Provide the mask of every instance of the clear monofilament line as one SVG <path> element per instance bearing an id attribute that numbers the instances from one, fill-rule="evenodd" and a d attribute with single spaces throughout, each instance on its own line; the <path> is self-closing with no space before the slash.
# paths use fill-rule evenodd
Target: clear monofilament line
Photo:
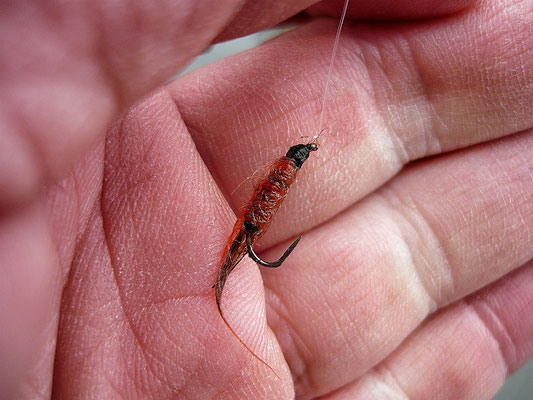
<path id="1" fill-rule="evenodd" d="M 341 32 L 344 22 L 347 11 L 349 0 L 345 0 L 343 9 L 337 30 L 333 48 L 332 50 L 327 77 L 324 93 L 322 101 L 322 106 L 319 125 L 318 133 L 315 137 L 315 140 L 319 135 L 322 130 L 325 116 L 326 104 L 331 78 L 332 71 L 336 55 Z"/>

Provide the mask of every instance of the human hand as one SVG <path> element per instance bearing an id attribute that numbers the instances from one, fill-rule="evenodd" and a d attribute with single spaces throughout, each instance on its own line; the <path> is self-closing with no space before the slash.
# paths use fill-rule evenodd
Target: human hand
<path id="1" fill-rule="evenodd" d="M 533 149 L 531 5 L 520 2 L 481 3 L 454 15 L 423 21 L 345 25 L 334 72 L 323 144 L 306 164 L 262 243 L 266 259 L 276 259 L 293 236 L 304 234 L 302 241 L 280 269 L 261 272 L 246 258 L 231 275 L 225 288 L 223 309 L 239 336 L 277 371 L 277 377 L 254 359 L 226 329 L 216 311 L 212 286 L 235 213 L 251 194 L 247 184 L 231 195 L 237 184 L 307 135 L 315 135 L 336 20 L 315 20 L 271 42 L 188 75 L 146 97 L 131 109 L 104 135 L 111 118 L 152 87 L 161 83 L 218 35 L 237 10 L 236 3 L 215 1 L 189 14 L 185 4 L 133 9 L 91 8 L 90 19 L 76 9 L 59 8 L 47 13 L 26 15 L 15 6 L 3 29 L 10 34 L 3 86 L 6 106 L 0 172 L 1 198 L 0 253 L 4 279 L 0 283 L 1 392 L 19 398 L 53 395 L 59 398 L 292 398 L 294 390 L 298 398 L 491 398 L 508 373 L 531 357 L 533 257 Z M 286 10 L 287 2 L 268 3 L 270 19 L 250 21 L 252 2 L 220 37 L 238 36 L 279 21 L 313 2 L 307 1 Z M 351 5 L 351 18 L 372 17 L 378 1 L 367 6 Z M 429 10 L 398 8 L 385 17 L 423 16 Z M 449 12 L 435 3 L 428 9 L 436 14 Z M 329 13 L 328 7 L 316 6 L 314 13 Z M 268 327 L 263 310 L 265 297 Z"/>

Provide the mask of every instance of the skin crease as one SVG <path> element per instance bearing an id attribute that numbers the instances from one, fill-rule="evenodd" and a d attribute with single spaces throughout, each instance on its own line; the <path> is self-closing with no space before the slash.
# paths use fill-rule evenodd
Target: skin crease
<path id="1" fill-rule="evenodd" d="M 267 44 L 189 74 L 165 87 L 158 87 L 219 36 L 239 36 L 288 18 L 286 2 L 266 2 L 262 20 L 246 14 L 246 2 L 229 1 L 159 2 L 157 7 L 115 2 L 5 4 L 1 13 L 0 202 L 0 398 L 251 398 L 280 399 L 343 398 L 491 399 L 508 374 L 532 357 L 533 203 L 533 7 L 524 1 L 451 2 L 453 9 L 426 6 L 405 16 L 407 7 L 378 16 L 373 12 L 390 1 L 358 2 L 351 10 L 341 39 L 326 115 L 327 130 L 320 148 L 305 164 L 262 244 L 264 259 L 276 259 L 294 236 L 303 234 L 302 241 L 280 269 L 261 271 L 245 258 L 226 283 L 223 305 L 226 316 L 240 337 L 278 372 L 279 379 L 253 358 L 226 329 L 218 316 L 211 287 L 218 270 L 218 262 L 238 210 L 250 194 L 249 183 L 231 192 L 253 172 L 316 132 L 324 83 L 337 19 L 315 19 Z M 312 14 L 338 15 L 338 1 L 311 9 Z M 311 5 L 309 1 L 294 2 L 292 13 Z M 400 19 L 372 24 L 371 18 Z"/>

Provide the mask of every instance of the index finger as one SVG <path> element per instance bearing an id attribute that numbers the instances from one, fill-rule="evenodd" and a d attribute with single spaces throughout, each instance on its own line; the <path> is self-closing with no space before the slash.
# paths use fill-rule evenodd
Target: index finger
<path id="1" fill-rule="evenodd" d="M 479 6 L 457 16 L 423 22 L 383 25 L 347 24 L 341 39 L 328 102 L 326 125 L 329 129 L 321 148 L 300 172 L 299 179 L 306 184 L 296 184 L 277 217 L 269 233 L 277 239 L 263 241 L 267 246 L 295 235 L 330 218 L 385 182 L 412 160 L 461 148 L 527 129 L 533 125 L 531 109 L 533 94 L 532 49 L 530 14 L 520 1 L 495 7 Z M 202 156 L 236 211 L 246 202 L 249 192 L 245 185 L 232 194 L 239 184 L 261 166 L 284 154 L 289 147 L 317 133 L 320 109 L 336 22 L 323 20 L 313 22 L 263 45 L 183 77 L 170 86 L 170 90 Z"/>

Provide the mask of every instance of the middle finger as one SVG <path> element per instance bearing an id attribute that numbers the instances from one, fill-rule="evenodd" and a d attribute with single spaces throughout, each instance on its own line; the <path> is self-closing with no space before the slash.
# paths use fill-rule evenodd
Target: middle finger
<path id="1" fill-rule="evenodd" d="M 408 161 L 432 154 L 449 151 L 513 133 L 533 126 L 531 106 L 533 99 L 533 68 L 527 68 L 532 59 L 532 26 L 527 3 L 511 2 L 484 2 L 461 14 L 425 22 L 372 25 L 346 25 L 341 41 L 327 109 L 327 131 L 323 145 L 301 172 L 298 184 L 294 186 L 263 244 L 269 246 L 327 220 L 388 180 Z M 322 96 L 336 22 L 320 20 L 304 26 L 271 42 L 185 76 L 173 84 L 170 90 L 205 162 L 236 211 L 250 196 L 248 185 L 243 185 L 233 194 L 234 189 L 260 166 L 285 153 L 290 146 L 301 141 L 300 135 L 312 136 L 317 131 Z"/>
<path id="2" fill-rule="evenodd" d="M 330 221 L 307 233 L 293 256 L 282 269 L 263 271 L 269 308 L 269 322 L 276 334 L 295 377 L 298 392 L 314 396 L 323 394 L 352 380 L 380 361 L 399 345 L 428 314 L 484 286 L 533 258 L 533 175 L 528 160 L 533 159 L 533 131 L 413 165 L 384 187 Z"/>

